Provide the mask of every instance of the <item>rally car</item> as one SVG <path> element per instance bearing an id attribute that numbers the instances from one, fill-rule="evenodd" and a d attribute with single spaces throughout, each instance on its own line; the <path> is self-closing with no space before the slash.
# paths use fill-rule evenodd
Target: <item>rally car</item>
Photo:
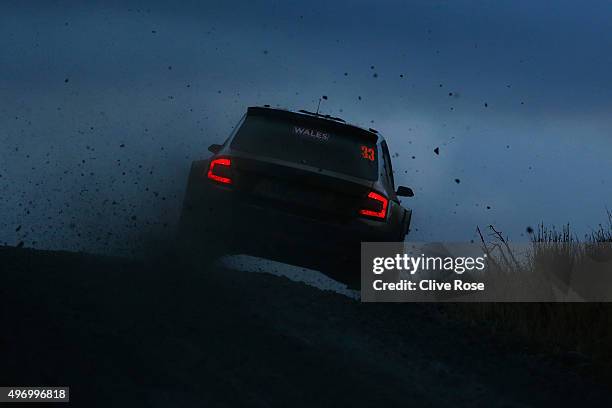
<path id="1" fill-rule="evenodd" d="M 319 270 L 343 282 L 359 281 L 360 243 L 372 241 L 403 241 L 409 230 L 412 211 L 400 205 L 399 196 L 413 197 L 412 189 L 401 186 L 395 189 L 391 159 L 386 141 L 377 131 L 348 124 L 338 118 L 302 110 L 296 112 L 266 106 L 250 107 L 224 143 L 209 146 L 212 157 L 192 163 L 179 224 L 179 238 L 182 245 L 190 247 L 196 254 L 211 261 L 223 254 L 248 254 Z"/>

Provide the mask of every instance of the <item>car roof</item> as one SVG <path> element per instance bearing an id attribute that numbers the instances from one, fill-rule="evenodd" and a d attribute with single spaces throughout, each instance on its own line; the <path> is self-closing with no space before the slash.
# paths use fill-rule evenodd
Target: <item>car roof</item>
<path id="1" fill-rule="evenodd" d="M 376 130 L 371 128 L 366 129 L 356 125 L 345 122 L 343 119 L 329 115 L 325 115 L 304 110 L 295 111 L 279 108 L 273 108 L 268 105 L 262 106 L 252 106 L 247 108 L 247 115 L 264 115 L 272 117 L 304 119 L 319 121 L 328 125 L 353 131 L 366 135 L 377 141 L 384 140 L 383 136 Z"/>

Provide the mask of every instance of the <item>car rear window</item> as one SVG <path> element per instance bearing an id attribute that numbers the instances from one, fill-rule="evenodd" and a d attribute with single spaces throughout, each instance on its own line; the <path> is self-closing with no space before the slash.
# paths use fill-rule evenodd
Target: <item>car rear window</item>
<path id="1" fill-rule="evenodd" d="M 247 116 L 231 144 L 232 149 L 271 158 L 294 162 L 369 180 L 377 180 L 377 173 L 378 153 L 374 139 L 357 133 L 348 128 L 344 131 L 338 127 L 331 128 L 315 123 L 303 123 L 283 118 L 272 118 L 264 116 Z"/>

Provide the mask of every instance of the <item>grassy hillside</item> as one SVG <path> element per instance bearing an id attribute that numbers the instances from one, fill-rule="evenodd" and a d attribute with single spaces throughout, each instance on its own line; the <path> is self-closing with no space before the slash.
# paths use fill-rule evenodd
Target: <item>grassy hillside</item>
<path id="1" fill-rule="evenodd" d="M 591 303 L 477 303 L 453 305 L 449 310 L 452 315 L 488 326 L 491 331 L 517 334 L 535 347 L 558 353 L 580 365 L 595 361 L 605 375 L 612 373 L 612 303 L 593 302 Z M 531 236 L 532 250 L 526 262 L 520 262 L 512 251 L 512 247 L 499 231 L 490 225 L 488 239 L 481 235 L 484 247 L 493 253 L 499 267 L 512 276 L 531 277 L 545 274 L 563 276 L 577 271 L 588 276 L 579 276 L 583 279 L 602 279 L 601 271 L 595 271 L 593 265 L 605 268 L 605 273 L 612 273 L 612 212 L 607 211 L 607 223 L 599 225 L 599 228 L 581 239 L 572 234 L 569 224 L 560 229 L 548 228 L 542 224 L 535 230 L 528 230 Z M 593 258 L 599 262 L 594 264 Z"/>

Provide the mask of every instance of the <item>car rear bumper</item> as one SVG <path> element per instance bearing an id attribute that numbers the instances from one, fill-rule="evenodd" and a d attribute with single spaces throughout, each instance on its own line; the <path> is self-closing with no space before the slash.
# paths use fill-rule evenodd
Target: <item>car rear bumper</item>
<path id="1" fill-rule="evenodd" d="M 352 219 L 335 219 L 317 214 L 310 215 L 302 211 L 298 212 L 257 200 L 239 191 L 235 191 L 232 186 L 218 185 L 202 179 L 195 191 L 190 191 L 186 200 L 184 212 L 188 214 L 188 221 L 203 236 L 223 243 L 223 247 L 229 252 L 255 255 L 317 269 L 325 269 L 329 264 L 351 265 L 357 275 L 360 258 L 360 243 L 370 241 L 396 241 L 384 222 L 356 217 Z"/>

